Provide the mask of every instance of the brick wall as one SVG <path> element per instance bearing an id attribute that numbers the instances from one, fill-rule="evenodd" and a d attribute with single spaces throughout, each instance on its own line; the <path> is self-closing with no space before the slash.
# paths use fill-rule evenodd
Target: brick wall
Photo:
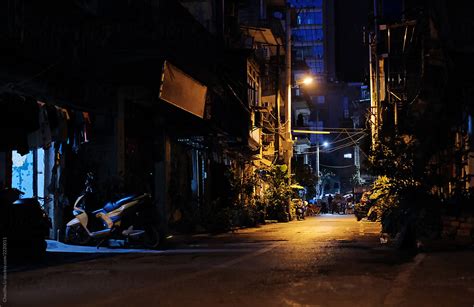
<path id="1" fill-rule="evenodd" d="M 474 243 L 474 216 L 462 216 L 458 217 L 448 216 L 443 216 L 442 219 L 443 224 L 442 237 L 444 239 L 454 240 L 463 243 Z"/>

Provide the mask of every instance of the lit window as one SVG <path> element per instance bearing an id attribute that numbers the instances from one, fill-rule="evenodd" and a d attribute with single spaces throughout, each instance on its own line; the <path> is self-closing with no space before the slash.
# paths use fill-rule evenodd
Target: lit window
<path id="1" fill-rule="evenodd" d="M 12 187 L 18 189 L 25 193 L 22 197 L 26 198 L 35 196 L 44 197 L 44 150 L 40 148 L 36 150 L 31 151 L 24 155 L 19 154 L 17 151 L 12 151 Z"/>
<path id="2" fill-rule="evenodd" d="M 344 158 L 347 159 L 352 159 L 352 153 L 346 153 L 345 155 L 344 153 Z"/>
<path id="3" fill-rule="evenodd" d="M 471 135 L 473 135 L 473 118 L 470 114 L 468 117 L 468 133 Z"/>
<path id="4" fill-rule="evenodd" d="M 305 11 L 307 12 L 303 12 L 298 15 L 297 20 L 299 25 L 321 25 L 322 23 L 322 12 L 320 11 Z"/>

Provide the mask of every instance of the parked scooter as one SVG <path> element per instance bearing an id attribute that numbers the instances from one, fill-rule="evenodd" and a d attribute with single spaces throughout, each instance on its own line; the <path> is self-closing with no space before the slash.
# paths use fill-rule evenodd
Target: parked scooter
<path id="1" fill-rule="evenodd" d="M 304 203 L 303 202 L 299 202 L 296 207 L 296 216 L 297 220 L 304 220 L 305 218 L 306 207 Z"/>
<path id="2" fill-rule="evenodd" d="M 6 246 L 8 253 L 12 260 L 32 260 L 40 259 L 45 256 L 47 246 L 46 239 L 48 237 L 51 226 L 51 220 L 41 206 L 37 197 L 33 198 L 20 198 L 25 193 L 15 188 L 5 188 L 0 191 L 0 234 L 5 240 Z"/>
<path id="3" fill-rule="evenodd" d="M 99 246 L 109 239 L 120 239 L 129 244 L 138 243 L 143 245 L 148 248 L 156 248 L 160 242 L 160 237 L 157 229 L 155 225 L 156 221 L 154 217 L 150 194 L 145 193 L 140 195 L 130 195 L 116 201 L 108 202 L 101 208 L 93 211 L 89 210 L 91 198 L 94 192 L 92 186 L 93 174 L 89 173 L 86 178 L 85 191 L 75 200 L 73 211 L 75 218 L 67 223 L 66 234 L 66 242 L 74 244 L 84 245 L 94 241 Z"/>

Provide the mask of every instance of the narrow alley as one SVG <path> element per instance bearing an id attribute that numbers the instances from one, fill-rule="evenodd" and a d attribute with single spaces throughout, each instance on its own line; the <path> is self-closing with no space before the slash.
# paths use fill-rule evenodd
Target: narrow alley
<path id="1" fill-rule="evenodd" d="M 174 244 L 164 253 L 143 253 L 111 254 L 91 259 L 30 270 L 9 273 L 8 284 L 9 303 L 13 306 L 118 306 L 304 306 L 395 306 L 405 302 L 419 306 L 471 306 L 474 293 L 474 279 L 467 272 L 473 272 L 472 251 L 423 254 L 414 255 L 382 245 L 379 240 L 380 224 L 363 221 L 357 222 L 353 215 L 321 215 L 287 223 L 270 224 L 257 228 L 250 228 L 218 235 L 196 235 L 184 238 L 174 238 Z"/>

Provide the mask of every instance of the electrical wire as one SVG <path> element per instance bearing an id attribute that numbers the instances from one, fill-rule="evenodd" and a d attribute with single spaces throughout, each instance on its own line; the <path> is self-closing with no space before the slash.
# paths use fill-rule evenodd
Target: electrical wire
<path id="1" fill-rule="evenodd" d="M 331 141 L 334 142 L 338 140 L 338 139 L 342 134 L 342 132 L 341 132 Z"/>
<path id="2" fill-rule="evenodd" d="M 353 139 L 350 136 L 336 141 L 331 141 L 328 143 L 333 144 L 334 144 L 349 140 L 349 139 L 351 140 L 350 144 L 353 144 L 358 145 L 356 144 L 355 144 Z M 355 136 L 362 135 L 363 137 L 367 136 L 367 133 L 363 132 L 359 132 L 352 135 Z M 309 146 L 309 148 L 317 148 L 318 146 L 319 145 L 315 145 L 313 146 Z M 339 144 L 338 146 L 340 146 Z"/>
<path id="3" fill-rule="evenodd" d="M 331 153 L 338 150 L 349 147 L 355 145 L 353 144 L 357 145 L 357 143 L 354 143 L 353 142 L 349 143 L 343 144 L 337 147 L 322 151 L 325 153 Z M 367 136 L 363 136 L 356 140 L 356 142 L 357 142 L 361 140 Z"/>
<path id="4" fill-rule="evenodd" d="M 366 137 L 368 135 L 365 135 L 352 142 L 345 143 L 333 148 L 321 150 L 318 152 L 322 153 L 331 153 L 351 146 L 358 143 L 353 143 L 359 141 Z M 312 154 L 316 154 L 317 152 L 318 151 L 306 151 L 308 152 L 301 153 L 297 153 L 297 155 Z"/>

